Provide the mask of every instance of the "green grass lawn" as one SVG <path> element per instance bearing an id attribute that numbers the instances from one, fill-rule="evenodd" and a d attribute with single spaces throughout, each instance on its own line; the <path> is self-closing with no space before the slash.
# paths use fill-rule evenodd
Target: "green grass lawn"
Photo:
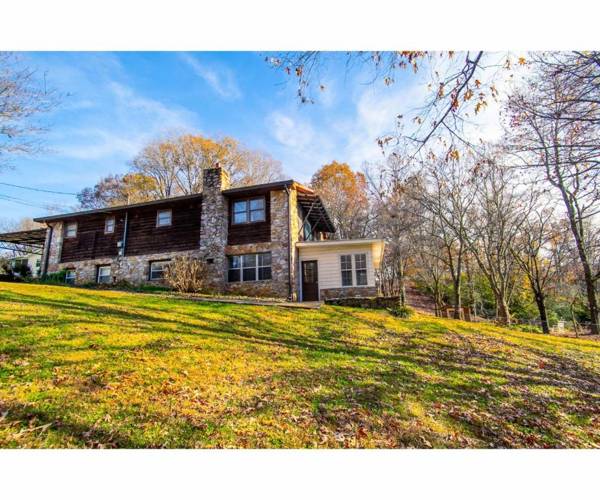
<path id="1" fill-rule="evenodd" d="M 396 319 L 386 312 L 330 307 L 314 310 L 194 302 L 151 295 L 50 286 L 0 283 L 0 447 L 431 447 L 600 447 L 600 343 L 524 333 L 485 324 L 468 323 L 417 315 L 408 320 Z"/>

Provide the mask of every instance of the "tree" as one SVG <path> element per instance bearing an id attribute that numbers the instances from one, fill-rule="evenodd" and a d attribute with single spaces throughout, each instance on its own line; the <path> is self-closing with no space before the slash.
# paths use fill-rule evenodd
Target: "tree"
<path id="1" fill-rule="evenodd" d="M 17 154 L 34 154 L 40 150 L 41 145 L 36 136 L 46 129 L 37 119 L 42 115 L 48 112 L 56 106 L 58 99 L 56 92 L 46 87 L 45 82 L 38 81 L 35 71 L 22 65 L 15 55 L 7 52 L 0 52 L 0 168 L 8 166 L 10 156 Z"/>
<path id="2" fill-rule="evenodd" d="M 511 297 L 517 281 L 516 276 L 517 264 L 514 250 L 520 229 L 529 215 L 532 204 L 532 193 L 523 193 L 516 184 L 511 182 L 511 172 L 497 163 L 496 158 L 491 158 L 484 163 L 476 167 L 476 177 L 474 185 L 476 196 L 468 221 L 467 241 L 470 251 L 489 283 L 496 301 L 497 317 L 502 324 L 510 324 L 511 318 L 509 306 Z"/>
<path id="3" fill-rule="evenodd" d="M 553 217 L 554 213 L 552 207 L 545 206 L 534 209 L 519 230 L 515 247 L 511 250 L 526 277 L 538 308 L 541 325 L 544 333 L 550 333 L 546 304 L 547 296 L 550 288 L 553 287 L 563 266 L 562 264 L 568 251 L 568 241 L 566 241 L 566 228 L 556 222 Z"/>
<path id="4" fill-rule="evenodd" d="M 452 280 L 453 294 L 454 318 L 460 318 L 462 303 L 462 290 L 463 268 L 465 255 L 468 248 L 468 238 L 469 214 L 474 203 L 476 194 L 473 175 L 466 163 L 459 156 L 446 160 L 434 159 L 422 166 L 425 176 L 425 188 L 418 194 L 417 199 L 424 209 L 424 216 L 430 225 L 438 228 L 436 235 L 444 249 L 443 260 L 449 271 Z"/>
<path id="5" fill-rule="evenodd" d="M 219 164 L 230 173 L 232 187 L 276 181 L 283 177 L 280 163 L 267 154 L 245 148 L 232 138 L 227 138 L 217 141 L 203 136 L 187 134 L 153 141 L 145 146 L 134 158 L 131 163 L 131 171 L 124 175 L 108 175 L 92 188 L 86 188 L 79 193 L 78 198 L 83 208 L 97 208 L 105 206 L 126 204 L 202 192 L 203 171 Z"/>
<path id="6" fill-rule="evenodd" d="M 102 179 L 93 188 L 84 188 L 77 196 L 81 208 L 87 209 L 91 209 L 150 201 L 154 198 L 157 191 L 154 179 L 137 173 L 130 173 L 121 176 L 115 175 L 110 175 Z"/>
<path id="7" fill-rule="evenodd" d="M 371 82 L 381 81 L 386 85 L 394 85 L 396 73 L 401 70 L 412 69 L 415 74 L 425 65 L 430 76 L 427 95 L 422 105 L 416 109 L 414 115 L 405 120 L 401 114 L 397 115 L 397 133 L 377 138 L 381 147 L 396 144 L 404 138 L 409 138 L 415 148 L 410 154 L 414 158 L 425 146 L 435 145 L 434 149 L 445 148 L 445 154 L 451 154 L 464 145 L 474 146 L 463 130 L 465 124 L 487 107 L 488 101 L 498 99 L 496 81 L 502 78 L 513 79 L 514 65 L 526 65 L 526 59 L 508 54 L 497 54 L 480 51 L 455 52 L 451 51 L 439 53 L 419 51 L 389 51 L 327 53 L 316 51 L 301 52 L 286 52 L 266 57 L 266 62 L 296 79 L 298 97 L 302 103 L 314 103 L 315 89 L 325 93 L 327 89 L 321 80 L 322 75 L 327 69 L 339 68 L 340 58 L 347 73 L 349 69 L 370 71 L 373 75 Z"/>
<path id="8" fill-rule="evenodd" d="M 590 64 L 588 59 L 584 58 L 582 63 L 587 69 L 582 72 L 562 71 L 562 59 L 542 59 L 535 67 L 535 71 L 524 87 L 515 91 L 508 100 L 507 109 L 510 117 L 508 138 L 517 166 L 526 170 L 536 179 L 544 181 L 559 195 L 565 208 L 569 226 L 575 242 L 582 270 L 593 334 L 600 333 L 596 284 L 600 276 L 600 270 L 594 266 L 590 234 L 594 219 L 600 212 L 600 170 L 598 166 L 600 155 L 600 108 L 597 101 L 600 70 L 596 63 Z M 568 68 L 572 57 L 563 61 Z"/>
<path id="9" fill-rule="evenodd" d="M 364 238 L 370 230 L 369 225 L 371 221 L 366 177 L 361 173 L 352 171 L 348 164 L 335 161 L 322 166 L 313 176 L 310 185 L 322 198 L 336 228 L 335 236 L 340 239 Z"/>

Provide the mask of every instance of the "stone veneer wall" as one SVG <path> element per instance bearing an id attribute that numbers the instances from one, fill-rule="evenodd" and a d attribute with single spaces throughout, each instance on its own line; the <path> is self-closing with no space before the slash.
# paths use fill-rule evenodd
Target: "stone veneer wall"
<path id="1" fill-rule="evenodd" d="M 270 191 L 271 221 L 271 242 L 266 242 L 238 245 L 226 245 L 224 255 L 238 255 L 262 252 L 271 252 L 272 279 L 263 281 L 227 283 L 225 278 L 225 288 L 227 292 L 253 296 L 267 296 L 285 298 L 289 297 L 289 282 L 290 276 L 288 270 L 289 251 L 288 228 L 288 193 L 284 190 Z"/>
<path id="2" fill-rule="evenodd" d="M 76 284 L 82 284 L 96 282 L 96 270 L 98 265 L 110 265 L 113 283 L 123 282 L 124 281 L 136 285 L 151 283 L 155 283 L 159 284 L 160 282 L 149 280 L 149 266 L 151 261 L 166 260 L 170 260 L 178 256 L 189 255 L 187 256 L 198 257 L 198 250 L 191 251 L 167 252 L 133 256 L 117 257 L 113 258 L 109 257 L 80 261 L 60 263 L 49 266 L 49 272 L 55 272 L 64 269 L 76 269 Z"/>
<path id="3" fill-rule="evenodd" d="M 228 202 L 221 192 L 230 186 L 229 175 L 223 168 L 218 167 L 204 170 L 203 175 L 203 185 L 201 215 L 200 243 L 199 254 L 203 260 L 212 259 L 212 263 L 208 263 L 208 278 L 209 286 L 217 291 L 223 291 L 227 280 L 227 261 L 225 249 L 227 244 L 228 226 Z"/>
<path id="4" fill-rule="evenodd" d="M 356 297 L 372 297 L 377 296 L 377 288 L 374 286 L 364 286 L 362 287 L 348 287 L 324 289 L 320 289 L 320 296 L 321 300 L 335 299 L 339 298 Z"/>

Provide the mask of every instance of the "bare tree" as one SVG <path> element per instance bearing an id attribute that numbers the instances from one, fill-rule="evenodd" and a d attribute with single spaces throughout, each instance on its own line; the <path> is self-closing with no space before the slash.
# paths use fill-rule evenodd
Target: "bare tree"
<path id="1" fill-rule="evenodd" d="M 24 66 L 15 54 L 0 51 L 0 168 L 8 166 L 10 157 L 19 154 L 33 154 L 40 151 L 41 143 L 38 136 L 47 128 L 38 120 L 41 116 L 55 107 L 58 101 L 58 96 L 55 91 L 47 88 L 44 80 L 39 80 L 35 71 Z"/>
<path id="2" fill-rule="evenodd" d="M 443 258 L 451 277 L 453 288 L 453 295 L 454 317 L 459 319 L 462 306 L 462 299 L 461 295 L 464 259 L 468 248 L 468 237 L 469 215 L 475 199 L 475 192 L 474 179 L 471 171 L 467 167 L 465 161 L 447 161 L 435 160 L 424 165 L 426 186 L 416 198 L 425 210 L 425 215 L 429 220 L 429 224 L 437 224 L 438 229 L 437 233 L 440 243 L 444 249 Z"/>
<path id="3" fill-rule="evenodd" d="M 533 204 L 534 194 L 530 191 L 525 193 L 520 185 L 511 181 L 511 171 L 499 165 L 493 157 L 484 163 L 477 166 L 474 172 L 476 199 L 469 214 L 468 243 L 470 252 L 488 281 L 496 299 L 497 318 L 503 324 L 510 324 L 511 318 L 509 306 L 512 294 L 515 288 L 518 268 L 514 250 L 520 229 L 526 221 Z"/>
<path id="4" fill-rule="evenodd" d="M 597 99 L 600 74 L 596 60 L 585 58 L 582 63 L 586 68 L 584 72 L 560 71 L 561 60 L 551 59 L 547 65 L 542 59 L 535 67 L 535 71 L 525 87 L 517 91 L 511 96 L 507 107 L 510 114 L 510 130 L 508 136 L 517 166 L 524 168 L 551 186 L 562 199 L 577 250 L 582 270 L 593 333 L 600 333 L 596 284 L 600 276 L 600 269 L 594 267 L 589 229 L 593 220 L 600 212 L 600 171 L 598 164 L 600 157 L 600 110 Z M 571 58 L 564 62 L 568 68 Z"/>

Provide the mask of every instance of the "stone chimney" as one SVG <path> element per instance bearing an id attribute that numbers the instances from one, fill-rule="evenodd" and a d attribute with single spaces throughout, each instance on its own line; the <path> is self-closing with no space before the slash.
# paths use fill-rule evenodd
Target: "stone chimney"
<path id="1" fill-rule="evenodd" d="M 200 249 L 200 256 L 208 264 L 208 282 L 215 290 L 222 290 L 226 279 L 227 263 L 225 253 L 225 247 L 227 243 L 228 223 L 228 200 L 223 196 L 222 191 L 230 187 L 230 181 L 229 174 L 217 163 L 213 168 L 205 169 L 203 173 L 203 186 L 201 208 Z"/>

